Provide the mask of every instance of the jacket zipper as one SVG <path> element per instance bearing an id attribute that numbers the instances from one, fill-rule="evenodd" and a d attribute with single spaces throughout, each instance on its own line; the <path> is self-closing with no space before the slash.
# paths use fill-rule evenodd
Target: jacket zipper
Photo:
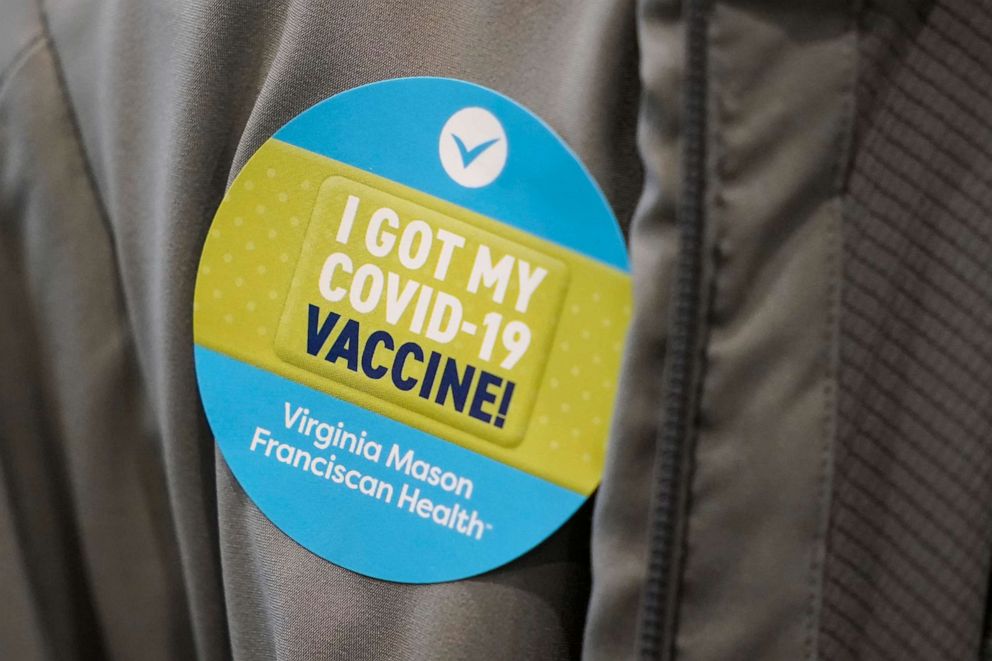
<path id="1" fill-rule="evenodd" d="M 678 223 L 680 247 L 673 293 L 674 309 L 669 333 L 662 422 L 657 448 L 647 576 L 642 599 L 639 644 L 639 656 L 646 661 L 663 661 L 671 658 L 681 566 L 682 533 L 688 475 L 687 452 L 691 446 L 702 297 L 702 261 L 704 241 L 706 142 L 708 0 L 685 0 L 686 22 L 686 74 L 684 80 L 682 186 Z"/>

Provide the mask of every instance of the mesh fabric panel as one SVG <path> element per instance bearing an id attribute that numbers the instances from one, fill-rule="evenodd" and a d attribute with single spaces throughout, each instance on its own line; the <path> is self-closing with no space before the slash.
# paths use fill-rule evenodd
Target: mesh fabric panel
<path id="1" fill-rule="evenodd" d="M 891 1 L 865 3 L 860 20 L 855 142 L 845 204 L 843 290 L 841 310 L 838 419 L 832 503 L 825 570 L 820 652 L 824 659 L 975 659 L 981 642 L 992 538 L 992 190 L 992 2 L 946 0 L 920 5 Z"/>

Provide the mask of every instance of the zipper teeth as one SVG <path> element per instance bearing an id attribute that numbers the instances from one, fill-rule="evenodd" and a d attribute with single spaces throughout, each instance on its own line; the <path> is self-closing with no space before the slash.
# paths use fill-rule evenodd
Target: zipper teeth
<path id="1" fill-rule="evenodd" d="M 679 207 L 678 227 L 681 246 L 675 282 L 673 315 L 668 342 L 668 361 L 662 427 L 659 433 L 649 549 L 648 570 L 642 604 L 640 635 L 640 657 L 646 661 L 669 659 L 672 640 L 665 641 L 666 633 L 674 630 L 676 595 L 681 554 L 677 544 L 685 478 L 684 457 L 689 438 L 689 418 L 692 401 L 701 294 L 705 180 L 707 0 L 686 0 L 687 56 L 684 101 L 683 192 Z"/>

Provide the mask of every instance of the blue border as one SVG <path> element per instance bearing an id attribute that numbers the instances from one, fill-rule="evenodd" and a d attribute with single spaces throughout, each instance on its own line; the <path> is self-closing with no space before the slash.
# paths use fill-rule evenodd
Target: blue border
<path id="1" fill-rule="evenodd" d="M 589 172 L 559 136 L 536 115 L 504 95 L 476 84 L 445 78 L 417 77 L 386 80 L 357 87 L 322 101 L 290 121 L 275 134 L 274 138 L 393 180 L 536 235 L 629 273 L 629 262 L 622 233 L 606 199 Z M 466 107 L 484 107 L 502 122 L 508 141 L 508 158 L 504 170 L 491 185 L 474 189 L 464 188 L 449 178 L 439 161 L 438 142 L 443 125 L 452 114 Z"/>
<path id="2" fill-rule="evenodd" d="M 307 549 L 336 564 L 371 577 L 404 583 L 429 583 L 456 580 L 476 575 L 504 564 L 533 548 L 560 527 L 585 501 L 585 496 L 378 414 L 199 345 L 194 345 L 197 377 L 211 427 L 225 459 L 244 490 L 277 527 Z M 404 451 L 412 449 L 418 458 L 474 481 L 471 499 L 460 498 L 385 466 L 386 455 L 377 463 L 341 450 L 316 448 L 310 438 L 285 427 L 284 402 L 308 408 L 312 416 L 336 426 L 339 421 L 356 433 L 364 431 L 387 448 L 396 442 Z M 269 431 L 274 438 L 324 458 L 334 453 L 338 463 L 393 484 L 394 496 L 391 505 L 281 462 L 250 446 L 258 426 Z M 477 512 L 490 526 L 479 540 L 454 532 L 397 506 L 402 482 L 420 489 L 421 495 L 437 503 L 455 504 Z"/>

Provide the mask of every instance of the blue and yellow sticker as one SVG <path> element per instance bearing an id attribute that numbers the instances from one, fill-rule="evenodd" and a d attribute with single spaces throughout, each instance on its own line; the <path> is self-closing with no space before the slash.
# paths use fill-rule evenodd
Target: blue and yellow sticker
<path id="1" fill-rule="evenodd" d="M 498 92 L 444 77 L 385 80 L 350 90 L 318 103 L 285 125 L 253 155 L 230 188 L 213 221 L 201 256 L 194 299 L 195 362 L 202 402 L 223 457 L 248 495 L 277 527 L 310 551 L 342 567 L 376 578 L 411 583 L 451 581 L 479 574 L 514 560 L 549 536 L 575 512 L 599 484 L 631 299 L 626 249 L 616 220 L 591 176 L 560 138 L 534 114 Z"/>

